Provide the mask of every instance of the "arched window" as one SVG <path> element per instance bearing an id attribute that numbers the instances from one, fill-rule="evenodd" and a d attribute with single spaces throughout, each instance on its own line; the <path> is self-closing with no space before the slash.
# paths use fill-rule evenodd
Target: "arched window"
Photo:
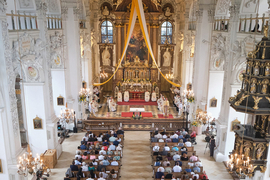
<path id="1" fill-rule="evenodd" d="M 104 21 L 101 26 L 101 37 L 102 43 L 106 43 L 106 40 L 108 41 L 107 43 L 113 43 L 113 26 L 111 22 L 109 21 Z"/>
<path id="2" fill-rule="evenodd" d="M 164 44 L 167 38 L 168 43 L 171 44 L 172 42 L 172 24 L 168 21 L 166 21 L 162 23 L 161 28 L 161 44 Z"/>

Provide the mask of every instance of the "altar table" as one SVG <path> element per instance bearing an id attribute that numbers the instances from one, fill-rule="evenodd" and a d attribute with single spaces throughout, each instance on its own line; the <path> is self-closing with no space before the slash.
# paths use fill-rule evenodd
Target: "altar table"
<path id="1" fill-rule="evenodd" d="M 131 94 L 130 97 L 135 100 L 136 99 L 141 100 L 139 99 L 144 99 L 144 92 L 140 91 L 130 91 L 129 93 Z"/>
<path id="2" fill-rule="evenodd" d="M 130 108 L 130 112 L 137 112 L 135 111 L 141 112 L 145 112 L 145 108 Z"/>

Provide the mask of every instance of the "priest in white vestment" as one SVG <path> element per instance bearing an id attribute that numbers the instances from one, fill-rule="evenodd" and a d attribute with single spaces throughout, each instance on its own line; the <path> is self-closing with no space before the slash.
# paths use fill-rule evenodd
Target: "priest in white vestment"
<path id="1" fill-rule="evenodd" d="M 98 108 L 97 108 L 95 100 L 92 100 L 91 105 L 92 112 L 95 117 L 96 115 L 97 110 L 98 112 Z"/>
<path id="2" fill-rule="evenodd" d="M 152 98 L 151 96 L 152 101 L 156 101 L 157 100 L 156 97 L 156 92 L 154 90 L 152 93 Z"/>
<path id="3" fill-rule="evenodd" d="M 164 116 L 167 116 L 168 114 L 169 106 L 169 102 L 167 98 L 166 98 L 163 103 L 163 112 Z"/>
<path id="4" fill-rule="evenodd" d="M 124 101 L 127 102 L 129 101 L 129 93 L 130 92 L 126 91 L 124 93 Z"/>
<path id="5" fill-rule="evenodd" d="M 118 102 L 122 102 L 122 94 L 120 90 L 118 93 L 117 100 Z"/>
<path id="6" fill-rule="evenodd" d="M 178 115 L 181 116 L 183 111 L 183 106 L 181 102 L 179 100 L 178 109 Z"/>
<path id="7" fill-rule="evenodd" d="M 113 98 L 111 97 L 110 101 L 109 102 L 109 107 L 111 112 L 117 111 L 116 110 L 116 103 L 115 103 Z"/>
<path id="8" fill-rule="evenodd" d="M 145 93 L 145 102 L 149 102 L 150 98 L 150 94 L 147 90 Z"/>

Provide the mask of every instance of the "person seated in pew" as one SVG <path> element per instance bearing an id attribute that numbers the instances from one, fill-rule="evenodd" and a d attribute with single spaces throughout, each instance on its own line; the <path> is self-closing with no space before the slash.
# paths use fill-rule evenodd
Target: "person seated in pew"
<path id="1" fill-rule="evenodd" d="M 194 165 L 194 163 L 192 162 L 188 162 L 188 165 L 191 167 L 195 166 Z"/>
<path id="2" fill-rule="evenodd" d="M 178 159 L 175 161 L 175 165 L 178 164 L 180 165 L 178 166 L 182 166 L 182 161 L 181 163 L 180 159 Z"/>
<path id="3" fill-rule="evenodd" d="M 116 148 L 114 144 L 113 143 L 112 141 L 111 144 L 109 147 L 110 149 L 114 151 L 115 149 L 116 151 Z"/>
<path id="4" fill-rule="evenodd" d="M 109 161 L 113 160 L 113 158 L 110 154 L 109 156 L 108 154 L 107 159 Z"/>
<path id="5" fill-rule="evenodd" d="M 108 147 L 107 155 L 113 155 L 113 151 L 109 148 Z"/>
<path id="6" fill-rule="evenodd" d="M 81 155 L 82 153 L 80 146 L 78 146 L 76 152 L 77 155 L 79 151 Z"/>
<path id="7" fill-rule="evenodd" d="M 184 180 L 189 180 L 190 179 L 188 174 L 184 169 L 183 174 L 181 179 Z"/>
<path id="8" fill-rule="evenodd" d="M 182 134 L 184 135 L 188 134 L 187 133 L 183 127 L 182 132 Z"/>
<path id="9" fill-rule="evenodd" d="M 172 149 L 172 150 L 179 151 L 179 148 L 176 146 L 175 145 Z"/>
<path id="10" fill-rule="evenodd" d="M 116 162 L 116 158 L 113 158 L 113 161 L 111 163 L 112 166 L 118 166 L 119 165 L 117 161 Z"/>
<path id="11" fill-rule="evenodd" d="M 169 163 L 166 165 L 165 172 L 171 173 L 172 172 L 172 168 L 171 168 Z"/>
<path id="12" fill-rule="evenodd" d="M 199 174 L 201 170 L 200 167 L 198 167 L 195 163 L 195 167 L 193 168 L 193 172 L 198 172 Z"/>
<path id="13" fill-rule="evenodd" d="M 162 156 L 167 156 L 168 152 L 167 150 L 166 152 L 164 148 L 163 151 L 161 153 Z"/>
<path id="14" fill-rule="evenodd" d="M 78 156 L 78 159 L 82 158 L 81 153 L 79 151 L 75 156 L 76 159 Z"/>
<path id="15" fill-rule="evenodd" d="M 192 147 L 192 143 L 190 142 L 190 138 L 186 140 L 188 141 L 185 142 L 186 147 Z"/>
<path id="16" fill-rule="evenodd" d="M 202 173 L 199 177 L 199 179 L 208 179 L 208 175 L 207 177 L 205 170 L 203 173 L 203 175 Z"/>
<path id="17" fill-rule="evenodd" d="M 95 171 L 95 167 L 94 167 L 92 162 L 90 162 L 88 168 L 89 171 L 93 170 L 94 171 Z"/>
<path id="18" fill-rule="evenodd" d="M 81 165 L 81 160 L 80 162 L 77 156 L 75 159 L 75 164 L 73 165 Z"/>
<path id="19" fill-rule="evenodd" d="M 90 136 L 88 140 L 89 142 L 93 142 L 97 140 L 91 135 Z"/>
<path id="20" fill-rule="evenodd" d="M 159 167 L 157 170 L 155 177 L 157 179 L 161 179 L 162 176 L 164 176 L 164 173 L 160 171 L 163 170 Z"/>
<path id="21" fill-rule="evenodd" d="M 154 166 L 161 166 L 161 163 L 158 158 L 154 164 Z"/>
<path id="22" fill-rule="evenodd" d="M 170 160 L 169 162 L 167 158 L 165 158 L 162 164 L 162 166 L 166 167 L 168 163 L 170 166 Z"/>
<path id="23" fill-rule="evenodd" d="M 173 176 L 172 171 L 173 170 L 169 170 L 168 173 L 167 175 L 166 173 L 165 179 L 172 179 Z"/>
<path id="24" fill-rule="evenodd" d="M 154 136 L 154 137 L 159 139 L 163 137 L 162 136 L 160 132 L 157 132 L 159 133 Z"/>
<path id="25" fill-rule="evenodd" d="M 98 158 L 100 161 L 104 160 L 104 158 L 105 156 L 101 154 L 101 155 L 98 156 Z"/>
<path id="26" fill-rule="evenodd" d="M 81 157 L 83 160 L 87 160 L 88 159 L 88 155 L 86 151 L 82 154 L 84 155 Z"/>
<path id="27" fill-rule="evenodd" d="M 196 180 L 199 179 L 199 174 L 192 172 L 191 171 L 192 176 L 192 180 Z"/>
<path id="28" fill-rule="evenodd" d="M 169 160 L 170 162 L 173 158 L 169 152 L 167 155 L 168 162 Z"/>
<path id="29" fill-rule="evenodd" d="M 102 164 L 106 166 L 110 165 L 110 163 L 107 159 L 107 158 L 106 156 L 102 162 L 104 163 Z"/>
<path id="30" fill-rule="evenodd" d="M 153 152 L 158 152 L 160 148 L 158 145 L 158 144 L 157 142 L 153 148 Z"/>
<path id="31" fill-rule="evenodd" d="M 183 139 L 180 139 L 178 145 L 179 147 L 183 147 L 184 146 Z"/>
<path id="32" fill-rule="evenodd" d="M 189 139 L 190 138 L 190 134 L 189 136 L 188 131 L 185 136 L 185 139 Z"/>
<path id="33" fill-rule="evenodd" d="M 179 165 L 179 163 L 177 163 L 173 168 L 173 172 L 181 172 L 182 170 L 182 169 Z"/>
<path id="34" fill-rule="evenodd" d="M 172 142 L 172 139 L 169 137 L 168 136 L 165 140 L 165 142 Z"/>
<path id="35" fill-rule="evenodd" d="M 86 142 L 84 142 L 80 147 L 81 150 L 87 150 Z"/>
<path id="36" fill-rule="evenodd" d="M 158 128 L 156 128 L 155 132 L 154 130 L 154 135 L 157 135 L 159 131 L 158 132 Z"/>
<path id="37" fill-rule="evenodd" d="M 117 174 L 113 168 L 110 172 L 110 173 L 112 176 L 112 178 L 117 178 Z"/>
<path id="38" fill-rule="evenodd" d="M 70 165 L 71 172 L 72 171 L 78 171 L 78 166 L 74 164 L 76 163 L 74 162 L 73 160 L 72 165 Z"/>
<path id="39" fill-rule="evenodd" d="M 158 161 L 162 161 L 163 159 L 161 155 L 159 155 L 161 154 L 157 155 L 156 160 Z"/>
<path id="40" fill-rule="evenodd" d="M 114 157 L 117 161 L 120 160 L 120 156 L 114 156 L 113 159 Z"/>
<path id="41" fill-rule="evenodd" d="M 124 133 L 124 129 L 123 131 L 122 127 L 119 127 L 119 128 L 116 133 L 119 135 L 123 135 Z"/>
<path id="42" fill-rule="evenodd" d="M 108 147 L 107 146 L 103 146 L 105 151 L 109 150 L 108 149 Z"/>
<path id="43" fill-rule="evenodd" d="M 97 164 L 99 163 L 95 161 L 97 160 L 93 159 L 92 164 L 95 166 L 99 165 Z"/>
<path id="44" fill-rule="evenodd" d="M 173 160 L 176 161 L 176 160 L 181 158 L 181 155 L 180 157 L 179 152 L 175 152 L 177 153 L 173 156 Z"/>
<path id="45" fill-rule="evenodd" d="M 110 145 L 109 144 L 109 142 L 105 139 L 103 143 L 101 144 L 104 146 Z"/>
<path id="46" fill-rule="evenodd" d="M 195 163 L 198 167 L 202 167 L 202 162 L 198 159 L 196 163 Z"/>
<path id="47" fill-rule="evenodd" d="M 166 151 L 170 151 L 170 147 L 166 144 L 168 143 L 166 143 L 163 149 Z"/>
<path id="48" fill-rule="evenodd" d="M 94 180 L 95 177 L 96 179 L 96 174 L 94 174 L 93 170 L 90 170 L 90 173 L 88 175 L 88 179 L 85 180 Z"/>
<path id="49" fill-rule="evenodd" d="M 100 146 L 99 143 L 96 143 L 95 146 L 95 150 L 100 150 Z"/>
<path id="50" fill-rule="evenodd" d="M 186 153 L 183 153 L 182 157 L 181 155 L 181 161 L 188 161 L 189 159 Z"/>
<path id="51" fill-rule="evenodd" d="M 178 138 L 174 138 L 173 137 L 172 142 L 178 142 Z"/>
<path id="52" fill-rule="evenodd" d="M 186 169 L 184 170 L 188 173 L 191 173 L 192 171 L 190 166 L 188 165 Z"/>
<path id="53" fill-rule="evenodd" d="M 195 162 L 198 160 L 198 157 L 194 155 L 196 154 L 194 152 L 191 157 L 189 159 L 190 161 Z"/>
<path id="54" fill-rule="evenodd" d="M 176 180 L 175 176 L 173 175 L 171 180 Z"/>
<path id="55" fill-rule="evenodd" d="M 98 180 L 106 180 L 106 179 L 108 175 L 104 172 L 106 174 L 106 178 L 104 175 L 105 174 L 99 174 L 99 176 Z M 102 173 L 102 172 L 101 171 L 101 173 Z"/>
<path id="56" fill-rule="evenodd" d="M 158 138 L 154 137 L 152 137 L 151 140 L 151 142 L 158 142 Z"/>
<path id="57" fill-rule="evenodd" d="M 122 141 L 121 137 L 118 137 L 117 140 L 119 142 L 116 146 Z"/>
<path id="58" fill-rule="evenodd" d="M 165 134 L 161 137 L 164 139 L 168 138 L 167 137 L 167 135 Z"/>
<path id="59" fill-rule="evenodd" d="M 160 142 L 164 142 L 164 139 L 161 138 L 157 141 Z"/>
<path id="60" fill-rule="evenodd" d="M 101 171 L 100 172 L 104 170 L 105 170 L 104 173 L 106 170 L 106 166 L 102 164 L 104 163 L 101 161 L 98 166 L 97 169 L 97 171 Z"/>
<path id="61" fill-rule="evenodd" d="M 174 156 L 176 154 L 176 150 L 175 149 L 172 149 L 171 155 Z M 173 146 L 171 147 L 173 148 Z"/>
<path id="62" fill-rule="evenodd" d="M 118 146 L 118 145 L 120 142 L 119 143 L 118 138 L 116 138 L 114 142 L 113 143 L 113 144 L 115 147 Z M 121 138 L 120 137 L 120 139 L 121 139 Z"/>
<path id="63" fill-rule="evenodd" d="M 83 162 L 81 167 L 82 169 L 82 171 L 88 171 L 88 167 L 86 163 L 84 162 Z"/>
<path id="64" fill-rule="evenodd" d="M 64 180 L 70 180 L 69 175 L 70 174 L 66 174 L 66 178 L 65 176 Z"/>
<path id="65" fill-rule="evenodd" d="M 119 143 L 116 149 L 116 151 L 122 151 L 122 145 L 120 144 Z"/>
<path id="66" fill-rule="evenodd" d="M 99 152 L 100 156 L 102 153 L 102 155 L 106 155 L 106 151 L 104 149 L 104 145 Z"/>
<path id="67" fill-rule="evenodd" d="M 113 134 L 109 139 L 110 142 L 116 141 L 114 140 L 116 139 Z"/>
<path id="68" fill-rule="evenodd" d="M 187 149 L 184 145 L 181 149 L 182 155 L 184 151 L 186 153 L 187 153 Z"/>
<path id="69" fill-rule="evenodd" d="M 121 151 L 117 150 L 115 152 L 114 150 L 114 155 L 121 156 Z"/>

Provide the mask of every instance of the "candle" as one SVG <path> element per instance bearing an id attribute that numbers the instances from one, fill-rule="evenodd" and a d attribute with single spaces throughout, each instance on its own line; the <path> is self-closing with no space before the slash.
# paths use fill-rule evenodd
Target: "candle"
<path id="1" fill-rule="evenodd" d="M 242 153 L 242 159 L 243 161 L 244 156 Z"/>
<path id="2" fill-rule="evenodd" d="M 239 159 L 238 157 L 237 161 L 237 165 L 238 165 Z"/>
<path id="3" fill-rule="evenodd" d="M 233 164 L 231 164 L 231 172 L 233 168 Z"/>
<path id="4" fill-rule="evenodd" d="M 235 154 L 235 159 L 237 159 L 237 154 Z"/>
<path id="5" fill-rule="evenodd" d="M 250 169 L 249 167 L 248 170 L 248 174 L 250 170 Z"/>
<path id="6" fill-rule="evenodd" d="M 242 170 L 240 167 L 240 173 L 241 175 L 241 170 Z"/>
<path id="7" fill-rule="evenodd" d="M 234 155 L 233 157 L 233 153 L 231 156 L 231 159 L 233 159 Z"/>

